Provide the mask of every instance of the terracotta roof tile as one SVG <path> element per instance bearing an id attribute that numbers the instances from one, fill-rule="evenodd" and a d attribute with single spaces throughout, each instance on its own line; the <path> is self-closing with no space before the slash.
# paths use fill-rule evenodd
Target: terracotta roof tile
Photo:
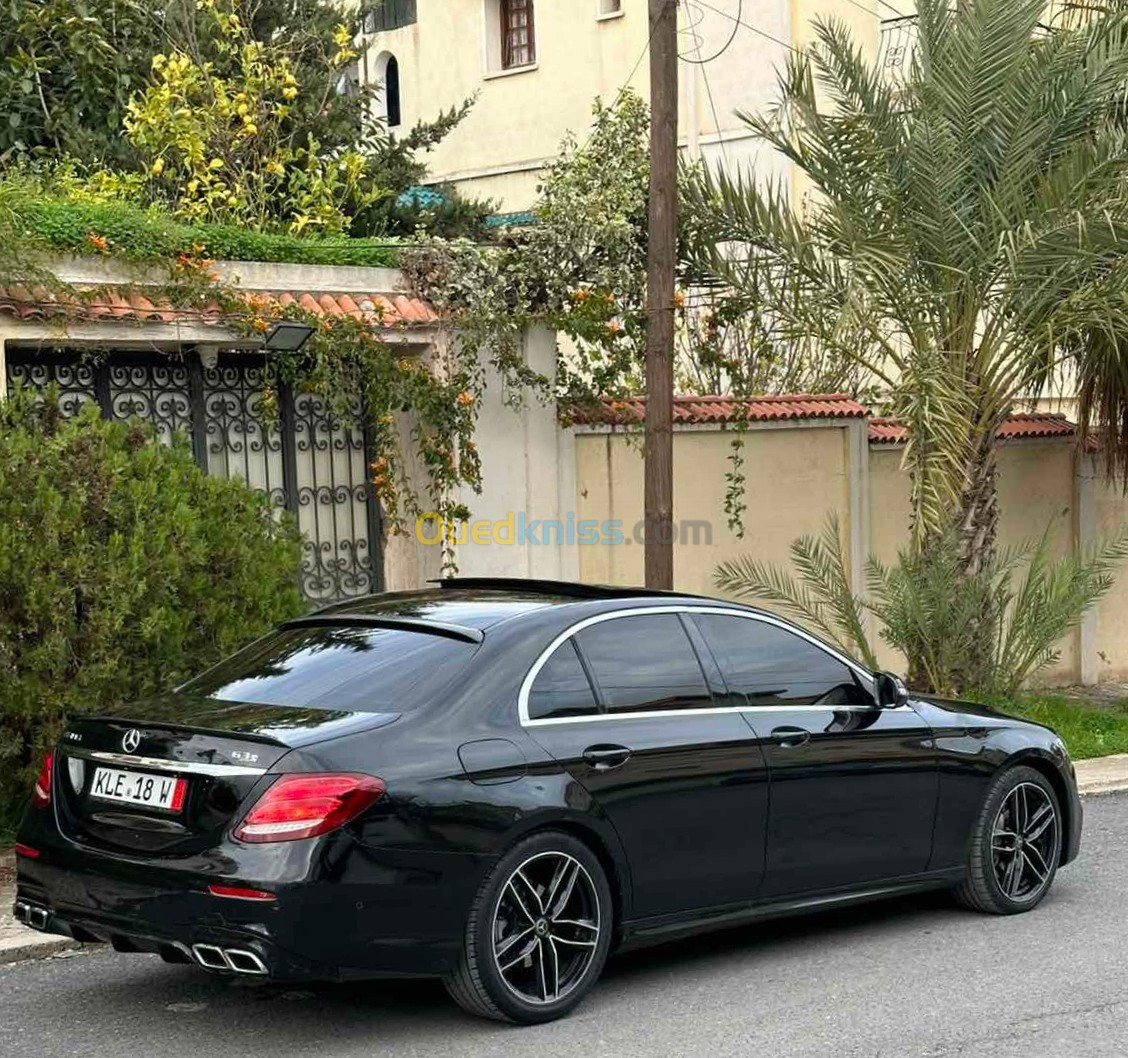
<path id="1" fill-rule="evenodd" d="M 1056 413 L 1031 413 L 1017 414 L 1009 418 L 997 432 L 997 439 L 1003 440 L 1071 437 L 1076 435 L 1076 426 L 1063 415 Z M 874 418 L 869 423 L 869 442 L 876 444 L 895 444 L 905 442 L 907 435 L 906 427 L 888 419 Z"/>
<path id="2" fill-rule="evenodd" d="M 746 398 L 713 395 L 701 396 L 684 395 L 674 397 L 674 423 L 688 425 L 734 423 L 740 421 L 765 422 L 825 418 L 864 418 L 867 414 L 866 408 L 848 396 L 838 394 L 824 395 L 797 394 Z M 645 409 L 645 397 L 631 397 L 621 401 L 603 398 L 598 409 L 576 407 L 570 410 L 570 421 L 578 423 L 628 424 L 642 422 Z"/>
<path id="3" fill-rule="evenodd" d="M 23 320 L 65 317 L 82 320 L 124 320 L 171 323 L 197 321 L 220 322 L 222 314 L 217 304 L 200 307 L 177 307 L 164 299 L 155 300 L 136 288 L 122 286 L 86 290 L 81 297 L 54 292 L 45 287 L 15 284 L 0 288 L 0 314 Z M 275 301 L 282 307 L 296 303 L 306 310 L 322 317 L 368 318 L 376 326 L 432 324 L 438 316 L 427 301 L 396 294 L 389 297 L 381 293 L 342 293 L 295 291 L 247 291 L 247 302 L 267 300 L 265 311 L 269 313 L 269 301 Z"/>

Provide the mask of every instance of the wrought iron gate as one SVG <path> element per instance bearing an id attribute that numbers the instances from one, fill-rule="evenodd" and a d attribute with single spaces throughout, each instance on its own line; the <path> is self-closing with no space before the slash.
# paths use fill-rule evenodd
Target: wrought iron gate
<path id="1" fill-rule="evenodd" d="M 310 602 L 326 602 L 382 590 L 384 582 L 380 507 L 368 483 L 369 448 L 362 428 L 335 422 L 322 398 L 280 387 L 277 421 L 263 414 L 264 356 L 243 352 L 220 353 L 214 366 L 205 367 L 194 351 L 179 357 L 118 351 L 95 363 L 72 351 L 41 352 L 9 346 L 6 353 L 8 387 L 20 382 L 39 391 L 56 384 L 60 410 L 72 416 L 86 403 L 97 403 L 104 417 L 124 421 L 134 416 L 152 424 L 162 439 L 168 442 L 175 431 L 189 434 L 197 463 L 209 474 L 239 478 L 294 515 L 305 538 L 300 587 Z"/>

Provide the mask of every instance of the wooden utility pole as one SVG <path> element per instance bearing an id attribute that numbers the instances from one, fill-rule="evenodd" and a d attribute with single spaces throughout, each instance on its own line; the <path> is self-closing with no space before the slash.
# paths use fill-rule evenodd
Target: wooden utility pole
<path id="1" fill-rule="evenodd" d="M 645 439 L 644 452 L 645 586 L 663 589 L 673 588 L 673 435 L 672 430 L 675 268 L 677 231 L 677 133 L 678 103 L 677 0 L 649 0 L 650 46 L 651 161 L 649 191 Z"/>

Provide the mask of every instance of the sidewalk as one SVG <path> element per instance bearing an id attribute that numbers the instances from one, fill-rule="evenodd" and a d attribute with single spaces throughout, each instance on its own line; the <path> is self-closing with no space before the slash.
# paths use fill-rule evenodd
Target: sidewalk
<path id="1" fill-rule="evenodd" d="M 0 965 L 35 958 L 43 958 L 61 951 L 82 948 L 79 943 L 64 937 L 38 933 L 15 921 L 12 914 L 12 907 L 15 897 L 15 856 L 10 853 L 0 853 Z"/>
<path id="2" fill-rule="evenodd" d="M 1128 790 L 1128 754 L 1117 754 L 1104 757 L 1094 758 L 1075 762 L 1076 774 L 1080 793 L 1084 796 Z"/>
<path id="3" fill-rule="evenodd" d="M 29 959 L 44 958 L 64 951 L 100 947 L 91 945 L 86 946 L 63 937 L 38 933 L 16 922 L 11 914 L 15 895 L 15 857 L 10 853 L 1 853 L 0 858 L 0 965 Z M 1077 781 L 1083 797 L 1128 790 L 1128 753 L 1076 762 Z"/>

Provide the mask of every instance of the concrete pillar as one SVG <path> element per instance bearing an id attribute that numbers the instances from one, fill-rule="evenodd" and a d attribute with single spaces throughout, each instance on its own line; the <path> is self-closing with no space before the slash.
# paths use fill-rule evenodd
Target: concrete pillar
<path id="1" fill-rule="evenodd" d="M 1092 547 L 1097 537 L 1096 486 L 1097 469 L 1093 457 L 1088 453 L 1077 451 L 1074 462 L 1074 547 L 1077 554 Z M 1081 684 L 1093 685 L 1098 682 L 1099 662 L 1097 650 L 1098 606 L 1092 606 L 1082 616 L 1077 629 L 1078 678 Z"/>
<path id="2" fill-rule="evenodd" d="M 850 419 L 846 428 L 848 509 L 849 513 L 849 546 L 848 557 L 851 586 L 855 594 L 863 594 L 865 590 L 865 567 L 870 545 L 870 507 L 868 418 Z M 865 630 L 872 638 L 871 615 L 867 612 L 863 617 Z"/>

